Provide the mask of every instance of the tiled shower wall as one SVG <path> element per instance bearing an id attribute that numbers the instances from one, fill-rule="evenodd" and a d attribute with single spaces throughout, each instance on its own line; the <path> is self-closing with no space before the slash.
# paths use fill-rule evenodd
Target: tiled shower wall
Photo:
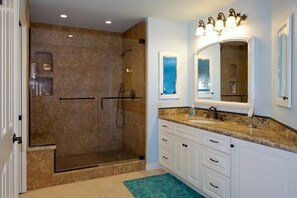
<path id="1" fill-rule="evenodd" d="M 247 102 L 247 76 L 248 70 L 247 72 L 248 67 L 247 62 L 248 64 L 247 57 L 247 43 L 239 45 L 233 45 L 229 43 L 221 44 L 221 59 L 221 100 L 226 101 Z M 235 82 L 236 86 L 232 90 L 232 86 Z"/>
<path id="2" fill-rule="evenodd" d="M 140 39 L 144 39 L 146 43 L 146 21 L 142 21 L 123 33 L 123 50 L 132 49 L 132 53 L 127 53 L 123 59 L 123 75 L 125 90 L 125 94 L 129 94 L 133 89 L 135 92 L 137 97 L 142 97 L 133 101 L 129 100 L 124 100 L 125 123 L 126 123 L 123 129 L 123 142 L 124 148 L 134 153 L 138 156 L 144 156 L 145 154 L 145 89 L 146 80 L 145 71 L 145 54 L 146 44 L 138 40 Z"/>
<path id="3" fill-rule="evenodd" d="M 123 145 L 123 130 L 116 127 L 115 125 L 116 105 L 115 101 L 104 101 L 104 110 L 100 110 L 100 98 L 107 96 L 116 96 L 119 88 L 122 81 L 123 61 L 120 55 L 123 50 L 123 43 L 122 34 L 109 32 L 82 29 L 41 24 L 32 24 L 31 33 L 31 63 L 35 63 L 35 52 L 48 52 L 53 54 L 53 72 L 51 75 L 53 79 L 53 96 L 36 96 L 32 91 L 31 102 L 31 136 L 37 133 L 53 133 L 57 147 L 56 151 L 57 157 L 72 155 L 92 153 L 100 151 L 113 150 L 121 149 Z M 63 97 L 68 98 L 95 97 L 95 100 L 84 100 L 62 101 L 58 99 Z M 74 38 L 68 38 L 67 34 L 73 34 Z"/>

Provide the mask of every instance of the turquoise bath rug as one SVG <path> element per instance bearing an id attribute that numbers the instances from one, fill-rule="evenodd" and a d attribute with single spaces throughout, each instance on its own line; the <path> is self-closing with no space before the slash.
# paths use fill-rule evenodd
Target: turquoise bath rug
<path id="1" fill-rule="evenodd" d="M 153 176 L 137 179 L 125 181 L 123 182 L 125 185 L 133 195 L 136 198 L 203 198 L 205 197 L 192 189 L 169 173 L 168 173 L 166 174 L 165 174 Z"/>

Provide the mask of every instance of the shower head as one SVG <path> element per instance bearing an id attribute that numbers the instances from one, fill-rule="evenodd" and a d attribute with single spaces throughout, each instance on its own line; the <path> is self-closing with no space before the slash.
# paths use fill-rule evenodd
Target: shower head
<path id="1" fill-rule="evenodd" d="M 131 52 L 132 52 L 132 51 L 131 47 L 130 49 L 128 49 L 122 53 L 121 52 L 121 57 L 123 57 L 127 54 L 125 53 Z"/>

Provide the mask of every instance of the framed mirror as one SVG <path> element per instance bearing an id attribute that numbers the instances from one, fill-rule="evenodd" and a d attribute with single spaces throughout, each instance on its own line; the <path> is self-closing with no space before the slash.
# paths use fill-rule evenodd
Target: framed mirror
<path id="1" fill-rule="evenodd" d="M 212 105 L 224 107 L 238 108 L 245 109 L 249 109 L 253 104 L 254 99 L 253 95 L 254 73 L 254 58 L 255 38 L 253 37 L 249 39 L 242 38 L 234 39 L 225 39 L 202 48 L 196 51 L 195 60 L 195 104 Z"/>
<path id="2" fill-rule="evenodd" d="M 179 87 L 178 85 L 179 71 L 178 56 L 174 53 L 163 52 L 159 52 L 159 94 L 160 92 L 159 98 L 162 99 L 175 99 L 179 98 Z"/>
<path id="3" fill-rule="evenodd" d="M 281 106 L 287 107 L 291 108 L 291 77 L 292 57 L 291 53 L 292 49 L 292 25 L 293 15 L 289 15 L 286 20 L 282 23 L 277 33 L 277 53 L 278 57 L 277 84 L 277 104 Z"/>

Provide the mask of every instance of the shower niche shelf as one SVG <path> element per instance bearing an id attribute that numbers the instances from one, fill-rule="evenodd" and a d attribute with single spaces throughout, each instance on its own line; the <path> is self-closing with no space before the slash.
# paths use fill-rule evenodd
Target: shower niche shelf
<path id="1" fill-rule="evenodd" d="M 48 52 L 36 52 L 35 55 L 36 71 L 36 75 L 39 76 L 51 76 L 53 72 L 53 54 Z"/>
<path id="2" fill-rule="evenodd" d="M 35 85 L 33 89 L 33 95 L 36 96 L 52 96 L 53 94 L 53 78 L 49 77 L 37 77 L 35 80 Z"/>

